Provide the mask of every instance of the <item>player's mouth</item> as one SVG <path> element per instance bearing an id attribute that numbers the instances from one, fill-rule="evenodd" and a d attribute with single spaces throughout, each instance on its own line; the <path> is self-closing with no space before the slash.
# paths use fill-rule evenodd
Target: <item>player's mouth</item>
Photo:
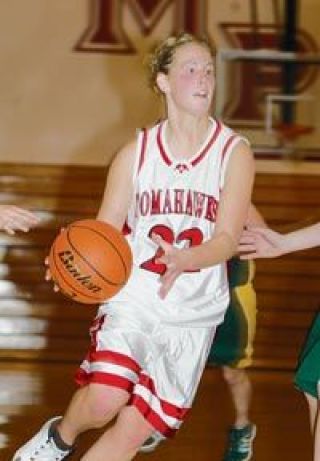
<path id="1" fill-rule="evenodd" d="M 205 100 L 209 99 L 209 93 L 206 91 L 200 91 L 193 94 L 195 95 L 193 96 L 198 97 Z"/>

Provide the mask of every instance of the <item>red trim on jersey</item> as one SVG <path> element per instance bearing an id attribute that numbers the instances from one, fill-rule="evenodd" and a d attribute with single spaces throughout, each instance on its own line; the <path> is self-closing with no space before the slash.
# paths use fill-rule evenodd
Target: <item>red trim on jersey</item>
<path id="1" fill-rule="evenodd" d="M 224 146 L 222 152 L 222 156 L 221 163 L 223 163 L 223 161 L 230 145 L 238 135 L 236 134 L 234 134 L 229 137 Z"/>
<path id="2" fill-rule="evenodd" d="M 163 123 L 161 123 L 158 128 L 157 137 L 157 142 L 160 152 L 161 155 L 165 163 L 169 166 L 173 165 L 172 164 L 172 162 L 166 153 L 161 139 L 162 135 Z"/>
<path id="3" fill-rule="evenodd" d="M 206 155 L 216 140 L 220 132 L 221 132 L 222 126 L 220 121 L 216 120 L 216 126 L 213 133 L 211 137 L 207 143 L 198 155 L 198 156 L 191 161 L 190 164 L 192 167 L 197 165 Z M 163 123 L 159 125 L 157 136 L 157 142 L 160 153 L 163 159 L 168 166 L 172 166 L 172 162 L 166 152 L 161 138 L 162 138 Z"/>
<path id="4" fill-rule="evenodd" d="M 222 126 L 220 121 L 216 120 L 216 125 L 215 130 L 211 138 L 208 142 L 207 144 L 197 157 L 193 160 L 192 159 L 191 165 L 194 166 L 198 164 L 205 156 L 213 144 L 216 140 L 220 132 L 221 132 Z"/>
<path id="5" fill-rule="evenodd" d="M 126 220 L 125 222 L 122 229 L 122 234 L 125 236 L 129 235 L 130 233 L 131 235 L 132 230 L 128 224 Z"/>
<path id="6" fill-rule="evenodd" d="M 142 137 L 143 136 L 142 140 L 140 156 L 138 168 L 138 173 L 139 173 L 141 169 L 145 159 L 145 155 L 147 142 L 147 137 L 148 133 L 146 128 L 141 129 L 143 133 Z"/>

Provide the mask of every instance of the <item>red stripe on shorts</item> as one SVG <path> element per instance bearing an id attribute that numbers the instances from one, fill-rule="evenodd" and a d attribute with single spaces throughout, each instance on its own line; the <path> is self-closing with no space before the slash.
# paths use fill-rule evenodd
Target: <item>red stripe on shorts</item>
<path id="1" fill-rule="evenodd" d="M 177 429 L 172 428 L 165 423 L 162 419 L 149 405 L 141 396 L 134 395 L 131 399 L 129 404 L 135 406 L 137 409 L 143 416 L 157 431 L 161 433 L 166 437 L 173 437 L 177 431 Z"/>
<path id="2" fill-rule="evenodd" d="M 148 389 L 159 401 L 162 409 L 165 414 L 178 420 L 184 420 L 190 408 L 179 407 L 162 399 L 158 397 L 154 384 L 153 380 L 148 376 L 144 374 L 140 374 L 139 384 Z"/>
<path id="3" fill-rule="evenodd" d="M 90 352 L 88 361 L 92 363 L 93 362 L 105 362 L 115 364 L 121 366 L 130 370 L 139 375 L 141 368 L 137 362 L 130 357 L 121 353 L 113 351 L 98 351 L 94 350 Z"/>
<path id="4" fill-rule="evenodd" d="M 128 379 L 114 374 L 101 372 L 86 373 L 83 369 L 79 368 L 75 376 L 75 380 L 78 385 L 83 386 L 87 385 L 91 383 L 95 383 L 107 385 L 125 390 L 129 393 L 132 393 L 134 383 Z"/>

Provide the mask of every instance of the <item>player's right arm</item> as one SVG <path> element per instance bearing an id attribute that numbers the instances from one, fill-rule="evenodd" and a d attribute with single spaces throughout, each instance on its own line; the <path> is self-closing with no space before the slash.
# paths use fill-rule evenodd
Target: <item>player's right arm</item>
<path id="1" fill-rule="evenodd" d="M 135 162 L 136 146 L 136 140 L 129 143 L 121 149 L 112 162 L 109 171 L 102 201 L 97 215 L 97 219 L 108 222 L 121 231 L 127 217 L 129 208 L 133 194 L 133 174 Z"/>

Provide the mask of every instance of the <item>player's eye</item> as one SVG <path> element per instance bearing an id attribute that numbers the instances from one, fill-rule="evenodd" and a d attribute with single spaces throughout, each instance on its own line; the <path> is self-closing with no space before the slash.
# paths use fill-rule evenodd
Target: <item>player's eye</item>
<path id="1" fill-rule="evenodd" d="M 191 74 L 195 73 L 196 69 L 195 66 L 190 66 L 188 70 L 190 74 L 191 72 Z"/>

